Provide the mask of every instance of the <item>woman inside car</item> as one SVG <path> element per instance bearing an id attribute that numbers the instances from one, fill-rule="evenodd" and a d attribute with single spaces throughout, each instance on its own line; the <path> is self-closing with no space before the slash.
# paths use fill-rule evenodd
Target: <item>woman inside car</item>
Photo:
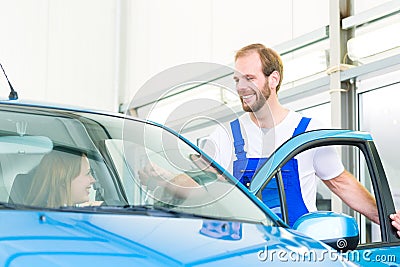
<path id="1" fill-rule="evenodd" d="M 96 181 L 92 175 L 92 171 L 90 167 L 88 157 L 84 154 L 77 154 L 54 150 L 45 155 L 36 169 L 32 181 L 31 186 L 25 199 L 25 204 L 44 207 L 57 208 L 62 206 L 91 205 L 100 205 L 102 202 L 90 202 L 89 194 L 92 186 Z"/>

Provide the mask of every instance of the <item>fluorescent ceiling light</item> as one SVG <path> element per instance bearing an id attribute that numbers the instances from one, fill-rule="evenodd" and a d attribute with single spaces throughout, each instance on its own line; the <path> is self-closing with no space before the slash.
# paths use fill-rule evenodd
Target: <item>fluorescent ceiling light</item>
<path id="1" fill-rule="evenodd" d="M 210 84 L 206 84 L 192 90 L 184 91 L 171 97 L 162 99 L 139 109 L 140 114 L 146 109 L 147 114 L 146 118 L 159 123 L 166 124 L 167 120 L 177 120 L 185 117 L 192 116 L 197 113 L 200 113 L 209 108 L 212 108 L 223 104 L 220 87 Z M 207 104 L 206 106 L 201 104 L 203 103 Z M 179 91 L 179 88 L 175 89 Z M 141 113 L 140 109 L 143 109 Z M 172 91 L 168 93 L 173 93 Z"/>
<path id="2" fill-rule="evenodd" d="M 327 58 L 325 50 L 317 50 L 312 52 L 299 56 L 293 59 L 285 60 L 283 57 L 284 71 L 284 78 L 283 82 L 286 83 L 292 82 L 323 72 L 325 72 L 327 68 L 327 64 L 326 59 Z"/>
<path id="3" fill-rule="evenodd" d="M 316 43 L 320 42 L 329 38 L 329 26 L 325 26 L 323 27 L 318 29 L 311 32 L 298 37 L 273 47 L 274 50 L 278 52 L 282 56 L 309 46 Z"/>
<path id="4" fill-rule="evenodd" d="M 374 31 L 370 31 L 359 35 L 355 37 L 350 39 L 347 43 L 348 56 L 351 60 L 356 61 L 362 62 L 362 58 L 363 59 L 380 54 L 380 53 L 390 51 L 400 47 L 400 36 L 398 32 L 400 28 L 400 21 L 399 21 L 378 29 Z"/>

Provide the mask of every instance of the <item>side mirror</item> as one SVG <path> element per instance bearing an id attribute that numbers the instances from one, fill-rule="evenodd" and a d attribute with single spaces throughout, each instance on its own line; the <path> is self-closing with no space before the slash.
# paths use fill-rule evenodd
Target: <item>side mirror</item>
<path id="1" fill-rule="evenodd" d="M 349 250 L 353 250 L 357 247 L 359 240 L 359 234 L 357 222 L 354 218 L 350 216 L 329 211 L 319 211 L 308 213 L 298 218 L 293 227 L 296 230 L 313 238 L 321 241 L 339 251 L 344 252 Z"/>

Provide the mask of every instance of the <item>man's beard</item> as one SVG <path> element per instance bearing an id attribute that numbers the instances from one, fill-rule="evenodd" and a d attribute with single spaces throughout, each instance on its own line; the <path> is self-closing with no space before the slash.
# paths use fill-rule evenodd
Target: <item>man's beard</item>
<path id="1" fill-rule="evenodd" d="M 242 103 L 242 107 L 245 112 L 256 112 L 260 110 L 266 103 L 270 96 L 271 92 L 269 85 L 267 80 L 261 93 L 260 91 L 256 92 L 256 102 L 250 106 L 243 102 L 243 100 L 241 97 L 240 99 Z"/>

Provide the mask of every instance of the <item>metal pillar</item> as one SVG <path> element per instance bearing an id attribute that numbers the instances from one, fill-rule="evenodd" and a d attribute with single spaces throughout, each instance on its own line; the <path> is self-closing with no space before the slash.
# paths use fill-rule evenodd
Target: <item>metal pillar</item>
<path id="1" fill-rule="evenodd" d="M 355 86 L 351 81 L 346 81 L 342 82 L 340 77 L 342 71 L 347 69 L 347 64 L 351 64 L 347 58 L 347 42 L 354 34 L 354 29 L 343 30 L 341 26 L 342 19 L 353 15 L 353 0 L 330 0 L 330 23 L 329 27 L 330 45 L 330 62 L 328 72 L 330 79 L 331 116 L 331 123 L 334 128 L 352 129 L 356 129 Z M 354 167 L 355 165 L 353 152 L 346 149 L 341 151 L 342 159 L 346 169 L 353 173 L 356 171 Z M 347 207 L 342 205 L 342 201 L 333 195 L 332 198 L 332 209 L 339 212 L 350 213 L 350 211 Z"/>

